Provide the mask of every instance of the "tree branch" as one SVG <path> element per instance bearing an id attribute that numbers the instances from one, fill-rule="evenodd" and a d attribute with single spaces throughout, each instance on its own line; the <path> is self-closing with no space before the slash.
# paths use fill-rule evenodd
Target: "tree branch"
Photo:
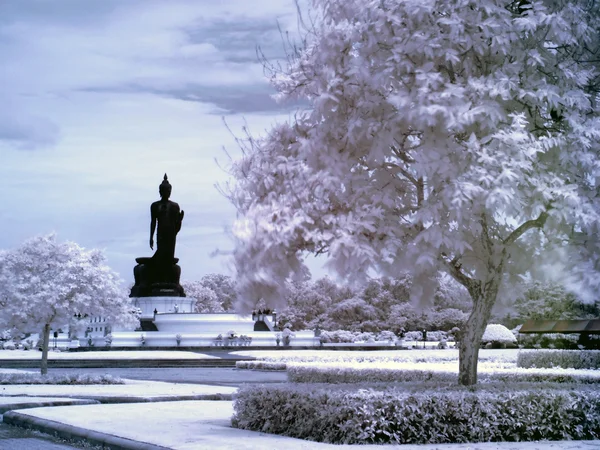
<path id="1" fill-rule="evenodd" d="M 417 190 L 417 203 L 418 207 L 421 207 L 424 201 L 425 196 L 424 195 L 424 181 L 422 177 L 420 177 L 417 181 L 417 186 L 416 184 Z"/>
<path id="2" fill-rule="evenodd" d="M 548 217 L 548 209 L 543 212 L 535 219 L 527 221 L 522 224 L 512 232 L 507 238 L 502 241 L 505 246 L 510 246 L 522 235 L 527 231 L 533 228 L 543 228 L 544 225 Z"/>
<path id="3" fill-rule="evenodd" d="M 409 180 L 413 185 L 418 188 L 419 184 L 418 180 L 407 171 L 398 165 L 393 163 L 384 163 L 384 167 L 387 168 L 396 170 Z"/>
<path id="4" fill-rule="evenodd" d="M 465 274 L 461 269 L 461 264 L 458 262 L 459 258 L 458 256 L 454 257 L 450 262 L 441 255 L 440 259 L 448 271 L 450 275 L 454 278 L 461 284 L 470 292 L 474 288 L 478 281 L 474 279 Z"/>

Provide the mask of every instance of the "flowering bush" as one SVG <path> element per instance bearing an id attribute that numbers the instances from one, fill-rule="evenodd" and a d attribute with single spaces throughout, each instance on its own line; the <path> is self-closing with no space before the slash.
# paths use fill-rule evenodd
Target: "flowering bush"
<path id="1" fill-rule="evenodd" d="M 390 388 L 378 391 L 372 388 L 360 389 L 344 386 L 337 388 L 315 384 L 303 385 L 249 385 L 241 387 L 235 399 L 232 423 L 234 427 L 316 441 L 340 444 L 419 444 L 476 442 L 597 439 L 600 434 L 600 393 L 590 389 L 533 389 L 479 388 L 475 392 L 458 386 L 417 391 Z"/>
<path id="2" fill-rule="evenodd" d="M 326 343 L 346 343 L 367 342 L 371 343 L 377 341 L 395 341 L 397 338 L 395 334 L 391 331 L 382 331 L 377 334 L 369 332 L 355 332 L 344 330 L 336 330 L 334 331 L 321 331 L 321 342 Z"/>
<path id="3" fill-rule="evenodd" d="M 444 331 L 438 331 L 428 331 L 427 334 L 427 341 L 432 342 L 439 342 L 443 340 L 447 340 L 448 338 L 448 333 Z"/>
<path id="4" fill-rule="evenodd" d="M 600 351 L 596 350 L 535 350 L 533 351 L 520 351 L 517 358 L 517 366 L 524 368 L 551 368 L 556 367 L 578 369 L 600 369 Z"/>
<path id="5" fill-rule="evenodd" d="M 333 331 L 322 331 L 321 336 L 321 342 L 326 343 L 353 343 L 355 340 L 355 333 L 349 331 L 343 330 L 337 330 Z"/>
<path id="6" fill-rule="evenodd" d="M 521 346 L 525 348 L 538 348 L 561 349 L 569 349 L 574 350 L 578 349 L 578 344 L 580 337 L 579 333 L 566 334 L 556 333 L 549 333 L 547 334 L 518 334 L 518 341 Z"/>
<path id="7" fill-rule="evenodd" d="M 397 338 L 396 334 L 391 331 L 385 330 L 383 331 L 382 331 L 376 336 L 376 340 L 379 341 L 388 341 L 393 342 L 397 340 Z"/>
<path id="8" fill-rule="evenodd" d="M 14 342 L 12 341 L 8 341 L 3 343 L 3 347 L 2 348 L 6 350 L 15 350 L 16 348 L 16 346 Z"/>

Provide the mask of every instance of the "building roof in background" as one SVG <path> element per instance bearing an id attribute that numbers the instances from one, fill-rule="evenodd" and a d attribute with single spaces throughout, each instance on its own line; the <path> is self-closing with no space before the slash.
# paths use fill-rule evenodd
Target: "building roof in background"
<path id="1" fill-rule="evenodd" d="M 521 333 L 573 333 L 596 334 L 600 334 L 600 319 L 591 319 L 589 320 L 529 320 L 525 322 L 519 331 Z"/>

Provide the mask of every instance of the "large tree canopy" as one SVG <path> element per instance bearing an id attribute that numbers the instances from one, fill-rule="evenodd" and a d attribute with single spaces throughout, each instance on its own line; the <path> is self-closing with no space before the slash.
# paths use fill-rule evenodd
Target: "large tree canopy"
<path id="1" fill-rule="evenodd" d="M 57 328 L 67 325 L 73 329 L 85 327 L 92 316 L 101 316 L 111 323 L 127 326 L 139 324 L 132 305 L 121 286 L 117 275 L 106 264 L 102 252 L 95 250 L 86 250 L 71 242 L 58 242 L 54 234 L 44 236 L 38 236 L 27 241 L 18 248 L 0 253 L 0 328 L 12 330 L 23 333 L 43 331 L 44 340 L 41 371 L 44 375 L 47 370 L 47 357 L 50 329 L 52 325 Z"/>
<path id="2" fill-rule="evenodd" d="M 474 302 L 461 345 L 461 382 L 468 385 L 476 381 L 477 350 L 493 305 L 510 277 L 528 272 L 559 277 L 570 289 L 598 288 L 600 208 L 600 126 L 598 100 L 600 9 L 590 1 L 424 0 L 313 0 L 316 15 L 305 44 L 285 68 L 273 72 L 272 81 L 281 99 L 308 99 L 312 108 L 298 113 L 292 122 L 275 125 L 266 136 L 242 141 L 245 156 L 232 168 L 237 182 L 230 196 L 241 215 L 234 230 L 239 243 L 235 255 L 241 289 L 255 296 L 276 298 L 281 281 L 303 271 L 303 252 L 326 253 L 332 266 L 343 276 L 354 277 L 372 268 L 390 276 L 407 271 L 413 273 L 412 297 L 432 299 L 437 271 L 445 271 L 466 287 Z"/>

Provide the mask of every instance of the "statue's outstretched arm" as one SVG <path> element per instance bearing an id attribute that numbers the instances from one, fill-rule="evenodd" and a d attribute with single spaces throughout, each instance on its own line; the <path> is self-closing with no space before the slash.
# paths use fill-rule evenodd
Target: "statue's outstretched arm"
<path id="1" fill-rule="evenodd" d="M 176 232 L 178 233 L 180 231 L 182 223 L 182 221 L 184 217 L 184 212 L 182 209 L 179 215 L 179 219 L 177 223 L 177 227 Z"/>

